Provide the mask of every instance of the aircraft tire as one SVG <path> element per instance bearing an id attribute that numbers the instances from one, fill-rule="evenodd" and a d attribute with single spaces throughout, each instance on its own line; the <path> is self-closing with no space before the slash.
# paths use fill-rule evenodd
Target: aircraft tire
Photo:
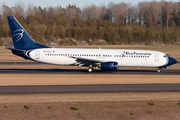
<path id="1" fill-rule="evenodd" d="M 88 68 L 88 72 L 93 72 L 93 68 Z"/>

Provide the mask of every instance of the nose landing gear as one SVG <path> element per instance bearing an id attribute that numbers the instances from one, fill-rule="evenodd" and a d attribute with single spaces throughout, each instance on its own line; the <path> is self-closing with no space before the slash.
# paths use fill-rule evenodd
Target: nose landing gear
<path id="1" fill-rule="evenodd" d="M 160 72 L 161 69 L 166 69 L 166 66 L 162 66 L 164 67 L 159 67 L 157 72 Z"/>

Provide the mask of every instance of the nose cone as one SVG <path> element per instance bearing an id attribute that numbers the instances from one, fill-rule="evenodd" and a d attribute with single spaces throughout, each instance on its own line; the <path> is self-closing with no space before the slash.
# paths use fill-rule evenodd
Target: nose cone
<path id="1" fill-rule="evenodd" d="M 167 66 L 173 65 L 173 64 L 177 63 L 177 60 L 171 57 L 168 57 L 169 59 Z"/>

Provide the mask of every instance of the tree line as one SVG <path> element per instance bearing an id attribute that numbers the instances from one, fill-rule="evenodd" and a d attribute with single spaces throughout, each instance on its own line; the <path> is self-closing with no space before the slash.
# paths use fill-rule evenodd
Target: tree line
<path id="1" fill-rule="evenodd" d="M 7 16 L 15 16 L 16 18 L 31 36 L 36 42 L 43 44 L 52 43 L 50 42 L 56 43 L 60 45 L 77 45 L 77 43 L 83 42 L 87 44 L 180 44 L 180 3 L 171 1 L 170 2 L 162 1 L 160 2 L 154 1 L 150 2 L 141 2 L 137 5 L 133 5 L 129 3 L 109 3 L 106 7 L 106 5 L 97 6 L 92 4 L 85 6 L 81 9 L 75 5 L 68 5 L 65 9 L 60 6 L 42 8 L 29 4 L 26 8 L 22 3 L 18 3 L 12 7 L 9 7 L 5 5 L 0 6 L 0 45 L 3 45 L 6 39 L 11 36 L 7 20 Z"/>

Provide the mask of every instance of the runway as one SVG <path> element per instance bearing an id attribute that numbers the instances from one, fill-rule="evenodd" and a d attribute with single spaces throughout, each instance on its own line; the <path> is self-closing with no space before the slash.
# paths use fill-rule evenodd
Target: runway
<path id="1" fill-rule="evenodd" d="M 87 68 L 83 68 L 85 69 L 0 69 L 0 74 L 127 74 L 131 75 L 129 74 L 135 75 L 133 74 L 142 75 L 180 75 L 180 70 L 168 70 L 164 69 L 159 73 L 155 70 L 123 70 L 120 69 L 116 71 L 106 71 L 98 69 L 94 69 L 94 71 L 90 73 L 88 71 L 87 73 Z M 0 62 L 0 65 L 42 65 L 45 63 L 31 62 Z M 180 63 L 179 61 L 178 64 Z"/>
<path id="2" fill-rule="evenodd" d="M 123 84 L 121 85 L 117 84 L 115 85 L 56 85 L 36 86 L 0 86 L 0 94 L 27 94 L 52 93 L 90 93 L 117 92 L 180 92 L 180 84 Z M 93 74 L 116 74 L 135 75 L 133 74 L 140 75 L 180 75 L 180 70 L 163 70 L 159 73 L 155 70 L 128 70 L 108 71 L 96 70 L 96 69 L 91 73 L 87 72 L 87 71 L 86 67 L 85 69 L 0 69 L 0 74 Z M 0 65 L 41 65 L 44 63 L 30 62 L 4 62 L 0 62 Z"/>
<path id="3" fill-rule="evenodd" d="M 109 71 L 105 71 L 98 69 L 96 71 L 96 68 L 93 72 L 89 73 L 86 68 L 82 69 L 0 69 L 0 74 L 93 74 L 91 75 L 96 74 L 111 74 L 128 75 L 180 75 L 180 70 L 161 70 L 160 74 L 159 72 L 158 74 L 157 70 L 125 70 Z"/>
<path id="4" fill-rule="evenodd" d="M 136 70 L 126 70 L 120 69 L 116 71 L 105 71 L 98 69 L 94 69 L 94 71 L 90 73 L 88 71 L 87 73 L 87 68 L 81 69 L 1 69 L 0 67 L 0 74 L 124 74 L 135 75 L 133 74 L 142 75 L 180 75 L 180 70 L 168 70 L 164 69 L 159 73 L 158 74 L 157 70 L 140 70 L 142 69 Z M 0 62 L 0 65 L 42 65 L 45 63 L 31 62 Z M 179 61 L 178 64 L 180 63 Z"/>
<path id="5" fill-rule="evenodd" d="M 126 85 L 63 85 L 51 86 L 53 85 L 45 86 L 0 86 L 0 94 L 28 94 L 51 93 L 95 93 L 114 92 L 180 92 L 180 84 L 128 84 Z"/>

